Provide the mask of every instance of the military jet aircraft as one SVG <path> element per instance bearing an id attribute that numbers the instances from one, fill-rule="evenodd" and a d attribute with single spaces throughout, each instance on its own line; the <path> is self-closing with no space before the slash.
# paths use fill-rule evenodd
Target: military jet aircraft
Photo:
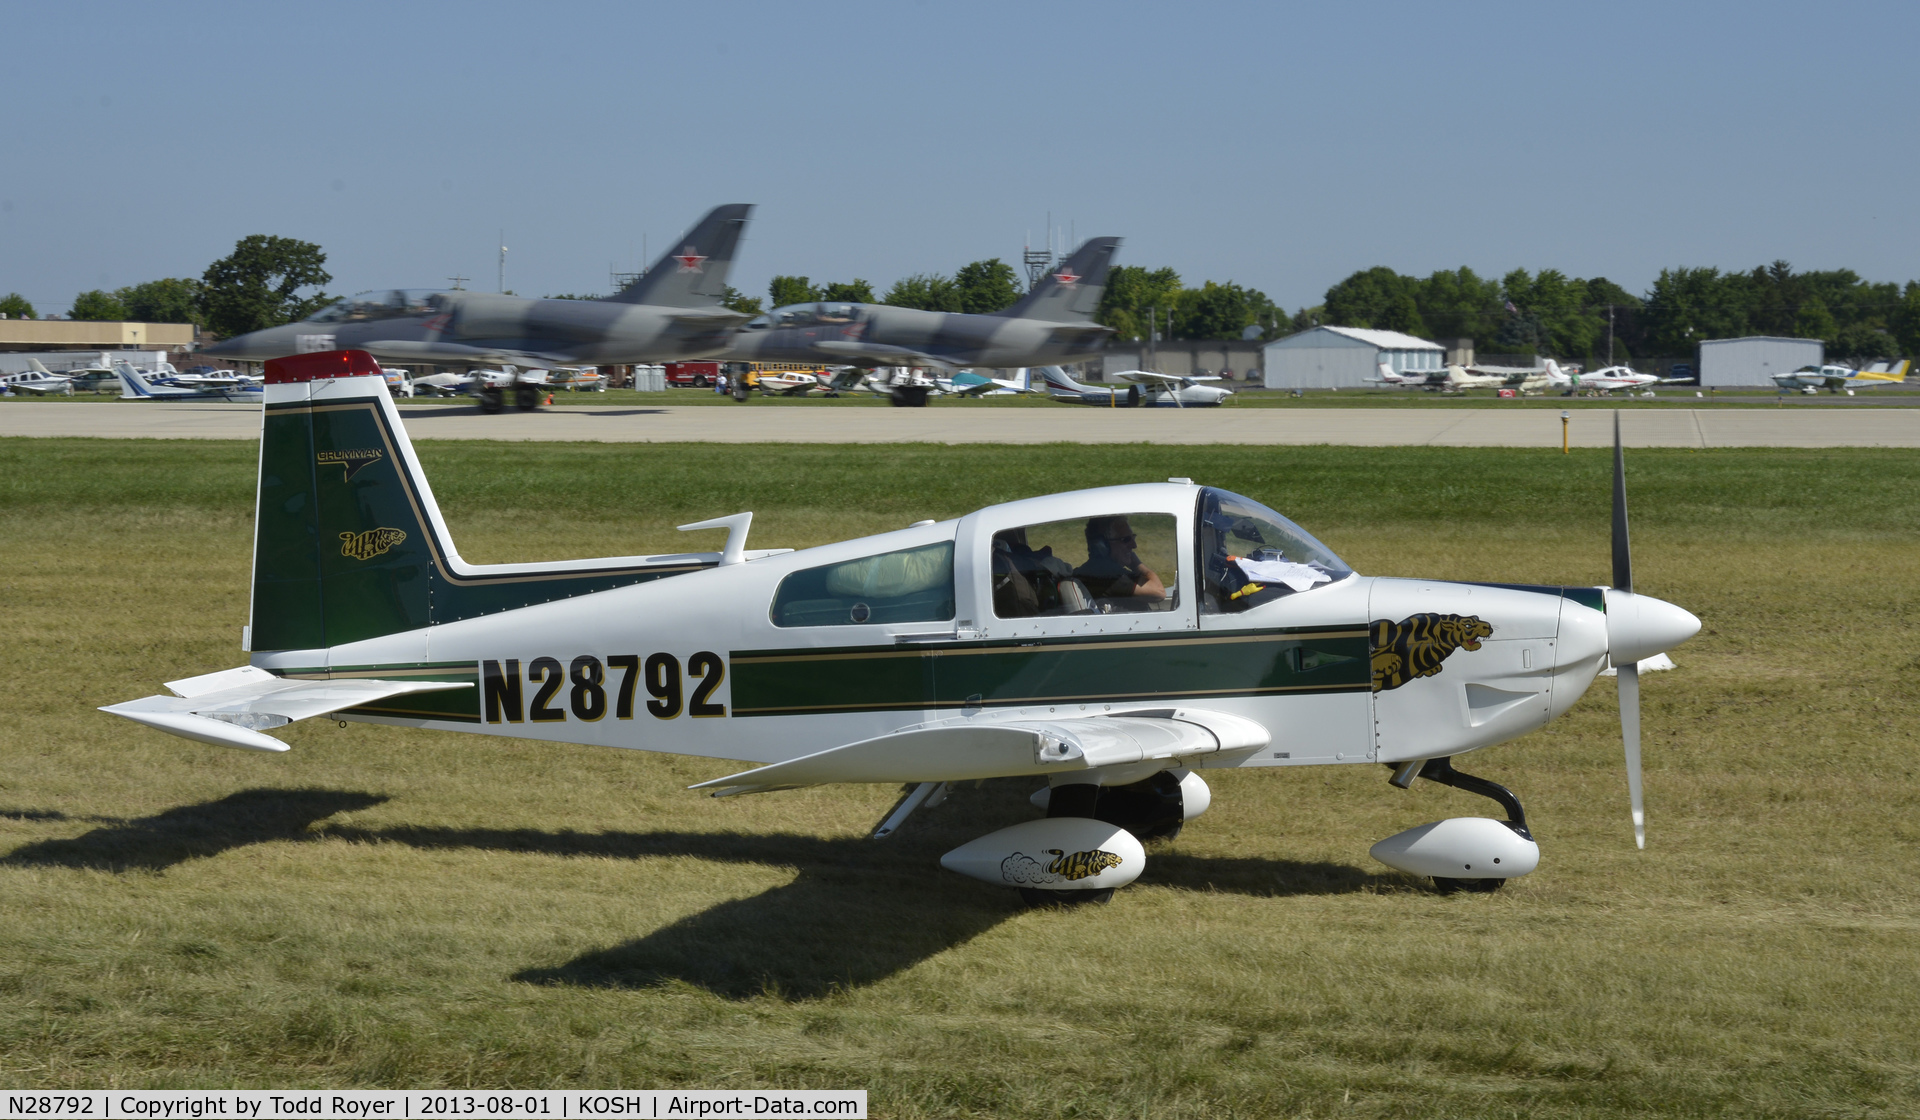
<path id="1" fill-rule="evenodd" d="M 1401 789 L 1422 778 L 1494 799 L 1507 818 L 1459 817 L 1411 828 L 1374 845 L 1375 858 L 1451 890 L 1490 890 L 1535 868 L 1540 855 L 1519 800 L 1503 786 L 1455 770 L 1457 756 L 1518 737 L 1571 708 L 1607 664 L 1617 666 L 1635 840 L 1645 846 L 1639 759 L 1638 663 L 1691 638 L 1700 622 L 1683 608 L 1633 591 L 1616 417 L 1612 588 L 1468 583 L 1361 576 L 1303 529 L 1258 501 L 1182 478 L 1025 498 L 955 518 L 807 550 L 746 550 L 750 512 L 680 527 L 728 530 L 723 550 L 542 564 L 470 565 L 457 553 L 374 358 L 360 351 L 273 360 L 266 370 L 247 665 L 169 682 L 170 692 L 103 709 L 186 739 L 256 751 L 287 751 L 268 731 L 309 716 L 742 760 L 748 768 L 695 786 L 722 797 L 843 781 L 911 786 L 874 833 L 882 837 L 959 781 L 1000 777 L 1035 780 L 1046 816 L 1005 827 L 947 853 L 943 865 L 1045 902 L 1100 901 L 1141 874 L 1145 839 L 1172 834 L 1209 805 L 1203 769 L 1387 764 Z"/>
<path id="2" fill-rule="evenodd" d="M 732 330 L 749 317 L 721 306 L 731 259 L 753 207 L 731 203 L 713 209 L 637 283 L 601 301 L 536 299 L 467 291 L 401 290 L 369 292 L 340 300 L 300 322 L 241 335 L 206 349 L 205 353 L 237 360 L 255 361 L 346 347 L 364 350 L 389 361 L 533 366 L 626 364 L 706 357 L 722 351 Z"/>
<path id="3" fill-rule="evenodd" d="M 1093 321 L 1119 237 L 1091 238 L 1012 307 L 992 314 L 943 313 L 877 304 L 830 302 L 790 305 L 752 319 L 734 337 L 726 356 L 729 360 L 927 368 L 948 374 L 962 367 L 1009 368 L 1082 360 L 1101 352 L 1113 331 Z M 905 382 L 891 390 L 896 404 L 923 405 L 933 386 Z"/>

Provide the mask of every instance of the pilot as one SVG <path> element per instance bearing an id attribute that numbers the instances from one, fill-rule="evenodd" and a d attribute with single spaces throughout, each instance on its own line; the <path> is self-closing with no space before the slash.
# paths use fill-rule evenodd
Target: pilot
<path id="1" fill-rule="evenodd" d="M 1089 560 L 1074 572 L 1096 601 L 1124 600 L 1129 609 L 1152 609 L 1152 604 L 1167 599 L 1167 591 L 1159 576 L 1142 562 L 1136 551 L 1137 538 L 1126 515 L 1092 517 L 1085 526 Z"/>

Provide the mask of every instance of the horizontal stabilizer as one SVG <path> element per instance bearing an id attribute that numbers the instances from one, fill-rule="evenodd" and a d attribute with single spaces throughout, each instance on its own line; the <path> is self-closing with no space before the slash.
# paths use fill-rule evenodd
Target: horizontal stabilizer
<path id="1" fill-rule="evenodd" d="M 1051 774 L 1162 759 L 1182 759 L 1204 754 L 1255 750 L 1267 744 L 1270 735 L 1263 726 L 1235 715 L 1195 709 L 1161 709 L 1062 719 L 954 720 L 905 730 L 691 786 L 711 790 L 718 796 L 829 783 L 918 783 Z"/>
<path id="2" fill-rule="evenodd" d="M 245 749 L 271 751 L 286 750 L 285 744 L 259 732 L 296 721 L 363 705 L 397 695 L 473 687 L 471 681 L 388 680 L 366 679 L 290 680 L 247 666 L 169 683 L 176 696 L 152 696 L 99 709 L 166 732 L 202 742 Z"/>

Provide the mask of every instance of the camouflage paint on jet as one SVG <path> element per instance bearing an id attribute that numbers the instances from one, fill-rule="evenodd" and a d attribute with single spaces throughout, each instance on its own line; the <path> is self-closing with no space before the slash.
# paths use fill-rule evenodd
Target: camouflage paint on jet
<path id="1" fill-rule="evenodd" d="M 1113 330 L 1093 322 L 1119 237 L 1090 239 L 1014 306 L 993 314 L 944 313 L 878 304 L 827 302 L 786 306 L 754 319 L 735 335 L 726 356 L 730 360 L 876 366 L 1013 368 L 1077 362 L 1100 354 Z"/>
<path id="2" fill-rule="evenodd" d="M 485 364 L 509 362 L 525 366 L 624 364 L 710 357 L 725 348 L 728 335 L 748 317 L 721 306 L 730 264 L 752 207 L 741 203 L 715 207 L 638 281 L 616 295 L 600 300 L 533 299 L 466 291 L 400 290 L 370 292 L 340 300 L 305 320 L 242 335 L 208 348 L 206 353 L 235 360 L 263 361 L 290 355 L 347 348 L 365 350 L 386 361 Z"/>

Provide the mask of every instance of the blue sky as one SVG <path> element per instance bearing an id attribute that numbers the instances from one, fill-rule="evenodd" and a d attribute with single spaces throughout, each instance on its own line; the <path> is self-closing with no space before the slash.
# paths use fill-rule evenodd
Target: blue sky
<path id="1" fill-rule="evenodd" d="M 1466 264 L 1485 275 L 1550 266 L 1643 290 L 1663 266 L 1749 267 L 1783 257 L 1801 269 L 1851 267 L 1878 281 L 1920 277 L 1913 98 L 1903 67 L 1920 26 L 1920 4 L 945 4 L 337 3 L 322 5 L 10 3 L 0 202 L 0 288 L 62 313 L 78 291 L 199 273 L 245 234 L 268 233 L 316 241 L 328 252 L 333 291 L 444 284 L 456 273 L 491 291 L 500 229 L 509 248 L 507 286 L 524 294 L 607 290 L 609 267 L 630 270 L 719 201 L 759 204 L 732 282 L 757 295 L 776 272 L 887 283 L 1044 242 L 1049 212 L 1064 234 L 1123 236 L 1121 263 L 1174 266 L 1188 282 L 1234 279 L 1297 309 L 1353 270 L 1379 264 L 1418 274 Z"/>

